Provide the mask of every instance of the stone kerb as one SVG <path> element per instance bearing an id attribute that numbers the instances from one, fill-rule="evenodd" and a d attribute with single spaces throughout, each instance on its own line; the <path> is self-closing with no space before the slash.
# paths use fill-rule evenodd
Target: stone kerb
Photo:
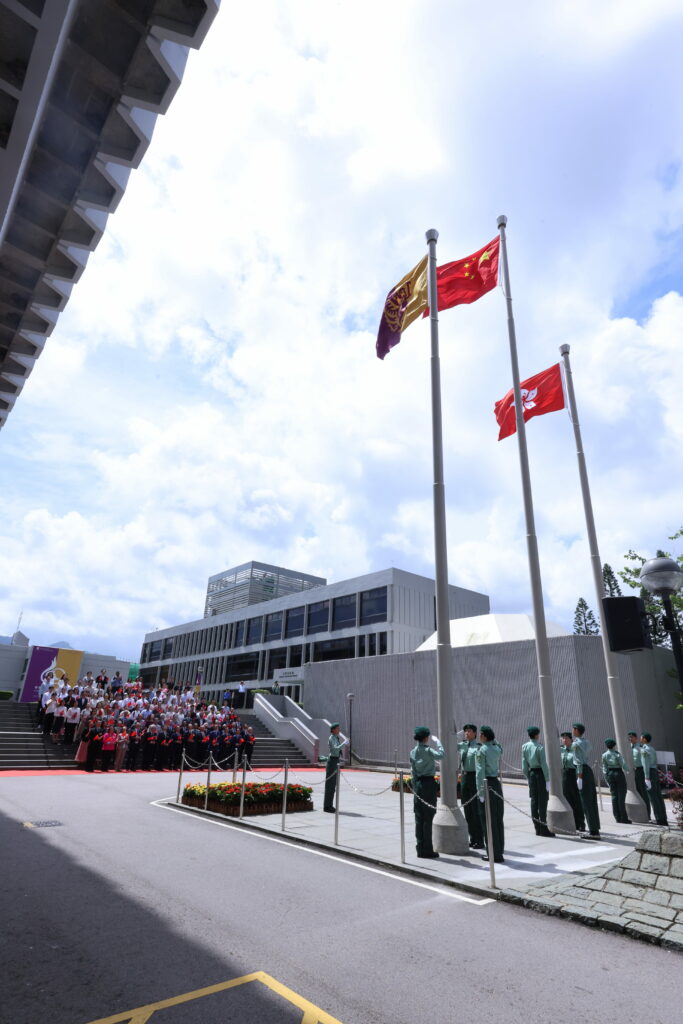
<path id="1" fill-rule="evenodd" d="M 683 831 L 664 831 L 642 833 L 635 849 L 615 865 L 596 872 L 567 875 L 562 880 L 528 887 L 525 891 L 503 890 L 500 898 L 548 914 L 559 915 L 587 924 L 619 932 L 683 953 Z"/>

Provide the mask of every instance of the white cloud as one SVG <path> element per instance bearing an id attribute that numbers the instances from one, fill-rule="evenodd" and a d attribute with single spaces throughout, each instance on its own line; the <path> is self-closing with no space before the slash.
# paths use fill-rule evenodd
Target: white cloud
<path id="1" fill-rule="evenodd" d="M 659 268 L 674 264 L 683 220 L 683 107 L 676 81 L 682 16 L 675 3 L 495 4 L 463 13 L 449 3 L 325 4 L 310 1 L 224 8 L 200 52 L 190 56 L 185 80 L 109 227 L 0 437 L 4 458 L 0 561 L 0 615 L 11 624 L 20 606 L 36 641 L 56 634 L 135 657 L 145 629 L 201 615 L 206 576 L 253 557 L 340 579 L 389 564 L 430 573 L 432 560 L 429 341 L 426 323 L 415 324 L 383 364 L 374 358 L 374 332 L 384 294 L 423 252 L 426 227 L 440 228 L 440 259 L 458 258 L 494 237 L 496 214 L 506 211 L 522 373 L 527 376 L 558 360 L 558 344 L 570 342 L 605 560 L 617 566 L 629 546 L 652 552 L 679 525 L 682 491 L 679 474 L 682 296 L 658 285 Z M 498 443 L 491 407 L 511 386 L 503 302 L 498 293 L 442 316 L 442 375 L 451 579 L 490 593 L 497 611 L 529 608 L 526 559 L 515 440 Z M 530 423 L 529 438 L 548 615 L 569 625 L 578 594 L 592 598 L 570 424 L 559 414 Z M 646 321 L 613 314 L 645 288 L 652 308 Z"/>

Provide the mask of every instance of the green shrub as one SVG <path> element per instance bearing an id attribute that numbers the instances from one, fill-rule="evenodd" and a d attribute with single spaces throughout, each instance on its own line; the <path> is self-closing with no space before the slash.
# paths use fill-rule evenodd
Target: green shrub
<path id="1" fill-rule="evenodd" d="M 0 701 L 6 701 L 11 700 L 14 696 L 14 691 L 10 690 L 0 690 Z"/>

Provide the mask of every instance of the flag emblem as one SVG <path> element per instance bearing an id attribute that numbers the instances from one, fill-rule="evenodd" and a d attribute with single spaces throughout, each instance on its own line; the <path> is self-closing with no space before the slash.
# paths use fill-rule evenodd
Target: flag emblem
<path id="1" fill-rule="evenodd" d="M 390 350 L 400 342 L 403 331 L 423 312 L 427 305 L 427 255 L 387 294 L 377 336 L 376 351 L 378 358 L 383 359 Z"/>
<path id="2" fill-rule="evenodd" d="M 565 399 L 560 365 L 559 363 L 522 382 L 520 387 L 523 409 L 523 418 L 525 422 L 533 417 L 565 408 Z M 516 418 L 514 392 L 512 388 L 495 406 L 495 416 L 500 428 L 499 440 L 516 433 Z"/>

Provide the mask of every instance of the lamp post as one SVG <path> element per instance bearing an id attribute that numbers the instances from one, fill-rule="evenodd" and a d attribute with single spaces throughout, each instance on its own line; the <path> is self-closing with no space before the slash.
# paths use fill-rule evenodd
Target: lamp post
<path id="1" fill-rule="evenodd" d="M 351 767 L 353 757 L 352 734 L 352 717 L 353 701 L 356 694 L 350 693 L 347 694 L 348 708 L 348 717 L 349 739 L 349 764 Z"/>
<path id="2" fill-rule="evenodd" d="M 683 649 L 678 621 L 672 605 L 671 598 L 683 588 L 683 571 L 675 560 L 665 557 L 658 557 L 645 562 L 640 571 L 640 581 L 643 587 L 654 596 L 661 599 L 665 614 L 662 618 L 662 623 L 670 638 L 679 682 L 683 682 Z"/>

